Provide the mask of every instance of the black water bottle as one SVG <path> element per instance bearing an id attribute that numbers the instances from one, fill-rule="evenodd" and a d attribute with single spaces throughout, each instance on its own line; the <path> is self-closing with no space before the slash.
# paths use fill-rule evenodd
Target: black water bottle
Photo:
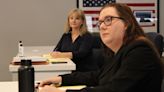
<path id="1" fill-rule="evenodd" d="M 18 83 L 19 87 L 19 92 L 34 92 L 34 87 L 35 89 L 34 84 L 34 66 L 33 68 L 31 60 L 21 60 L 21 65 L 18 70 L 18 79 L 19 85 Z"/>

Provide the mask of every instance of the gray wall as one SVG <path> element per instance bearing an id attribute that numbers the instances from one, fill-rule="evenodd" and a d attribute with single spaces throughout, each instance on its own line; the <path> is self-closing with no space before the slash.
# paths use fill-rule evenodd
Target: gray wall
<path id="1" fill-rule="evenodd" d="M 76 0 L 0 0 L 0 81 L 12 80 L 11 79 L 11 75 L 8 69 L 8 66 L 12 59 L 12 57 L 16 55 L 17 51 L 17 44 L 19 40 L 22 40 L 26 46 L 32 45 L 36 46 L 41 45 L 54 45 L 59 41 L 60 37 L 63 32 L 64 26 L 66 20 L 67 14 L 69 10 L 76 7 Z M 161 24 L 164 24 L 164 13 L 164 6 L 161 6 L 164 4 L 164 0 L 160 0 L 160 17 L 160 29 L 163 36 L 164 34 L 164 26 Z"/>
<path id="2" fill-rule="evenodd" d="M 16 55 L 17 51 L 17 44 L 19 40 L 23 41 L 24 45 L 28 46 L 29 45 L 55 45 L 58 41 L 60 39 L 61 35 L 63 32 L 66 19 L 69 10 L 76 7 L 76 0 L 0 0 L 0 81 L 12 80 L 11 79 L 11 75 L 9 71 L 8 66 L 12 59 L 12 57 Z"/>
<path id="3" fill-rule="evenodd" d="M 160 0 L 160 32 L 164 37 L 164 0 Z"/>

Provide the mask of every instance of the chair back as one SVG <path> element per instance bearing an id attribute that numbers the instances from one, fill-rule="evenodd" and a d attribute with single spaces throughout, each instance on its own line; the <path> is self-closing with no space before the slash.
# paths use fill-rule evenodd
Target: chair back
<path id="1" fill-rule="evenodd" d="M 163 48 L 163 36 L 161 34 L 154 32 L 150 32 L 146 33 L 146 34 L 150 40 L 152 40 L 155 45 L 156 46 L 158 51 L 160 55 L 161 56 L 162 56 Z"/>

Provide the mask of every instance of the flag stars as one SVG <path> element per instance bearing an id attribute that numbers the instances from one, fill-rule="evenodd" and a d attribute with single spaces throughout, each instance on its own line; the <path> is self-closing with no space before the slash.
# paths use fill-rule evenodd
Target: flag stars
<path id="1" fill-rule="evenodd" d="M 83 0 L 83 6 L 88 7 L 101 7 L 106 4 L 109 3 L 115 3 L 115 0 Z"/>

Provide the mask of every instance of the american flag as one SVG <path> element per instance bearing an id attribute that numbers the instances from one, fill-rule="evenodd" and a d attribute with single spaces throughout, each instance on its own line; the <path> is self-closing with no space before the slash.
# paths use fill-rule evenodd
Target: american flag
<path id="1" fill-rule="evenodd" d="M 151 19 L 154 21 L 148 22 L 144 22 L 142 23 L 139 21 L 140 26 L 144 28 L 143 29 L 147 31 L 151 30 L 154 31 L 152 30 L 157 30 L 157 24 L 158 26 L 157 19 L 157 14 L 158 16 L 157 7 L 157 0 L 78 0 L 78 4 L 80 9 L 82 9 L 87 17 L 89 16 L 90 17 L 89 20 L 92 21 L 88 23 L 93 23 L 88 26 L 93 28 L 91 29 L 93 30 L 88 30 L 92 32 L 97 32 L 98 30 L 96 24 L 97 23 L 99 14 L 101 7 L 108 3 L 122 3 L 126 4 L 132 9 L 134 14 L 136 17 L 137 19 L 137 13 L 146 13 L 144 12 L 151 14 Z"/>
<path id="2" fill-rule="evenodd" d="M 83 0 L 83 7 L 101 7 L 106 4 L 109 3 L 115 3 L 115 0 Z"/>
<path id="3" fill-rule="evenodd" d="M 98 15 L 101 8 L 103 6 L 108 3 L 114 3 L 117 1 L 115 0 L 78 0 L 81 2 L 82 6 L 81 7 L 83 10 L 86 16 L 91 16 L 92 24 L 92 31 L 96 32 L 97 31 L 99 30 L 97 28 L 96 25 L 98 19 Z"/>

